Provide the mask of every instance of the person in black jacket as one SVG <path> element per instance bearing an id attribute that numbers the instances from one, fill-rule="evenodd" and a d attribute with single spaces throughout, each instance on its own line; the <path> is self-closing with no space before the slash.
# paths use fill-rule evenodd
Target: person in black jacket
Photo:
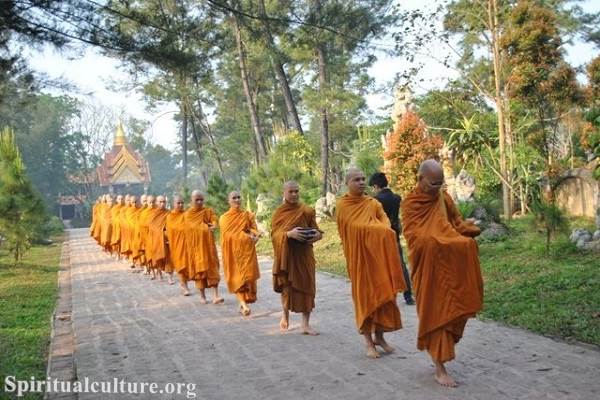
<path id="1" fill-rule="evenodd" d="M 376 199 L 382 204 L 384 211 L 391 223 L 391 227 L 395 232 L 397 237 L 398 245 L 402 262 L 402 269 L 407 286 L 407 290 L 403 293 L 406 304 L 411 305 L 415 305 L 412 295 L 410 277 L 404 260 L 403 253 L 399 238 L 401 231 L 402 231 L 399 219 L 399 213 L 401 198 L 398 194 L 393 193 L 388 187 L 388 181 L 384 173 L 378 172 L 370 177 L 368 184 L 373 188 L 376 193 L 374 197 Z"/>

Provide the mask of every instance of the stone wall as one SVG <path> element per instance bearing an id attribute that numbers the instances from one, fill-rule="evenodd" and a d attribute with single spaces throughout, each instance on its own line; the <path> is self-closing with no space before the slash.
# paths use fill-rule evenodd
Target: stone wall
<path id="1" fill-rule="evenodd" d="M 584 216 L 592 218 L 596 218 L 596 211 L 600 205 L 600 184 L 592 176 L 592 170 L 585 168 L 578 168 L 566 172 L 563 176 L 561 181 L 558 185 L 556 191 L 557 204 L 567 212 L 570 216 Z"/>

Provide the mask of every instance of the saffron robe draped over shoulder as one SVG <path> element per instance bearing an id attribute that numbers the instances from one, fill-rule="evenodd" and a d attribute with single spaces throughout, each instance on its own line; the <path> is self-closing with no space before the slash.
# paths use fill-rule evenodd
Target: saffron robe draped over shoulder
<path id="1" fill-rule="evenodd" d="M 130 214 L 136 207 L 131 205 L 127 205 L 122 208 L 121 214 L 121 223 L 120 227 L 121 233 L 120 252 L 124 255 L 128 257 L 131 252 L 132 231 L 130 221 Z"/>
<path id="2" fill-rule="evenodd" d="M 170 262 L 168 248 L 165 239 L 166 239 L 165 235 L 166 219 L 169 213 L 169 210 L 157 209 L 149 223 L 148 242 L 146 249 L 152 255 L 150 259 L 152 267 L 168 272 L 174 271 Z"/>
<path id="3" fill-rule="evenodd" d="M 150 225 L 153 219 L 159 214 L 161 210 L 156 207 L 150 208 L 145 217 L 146 232 L 145 235 L 143 249 L 144 247 L 144 253 L 146 265 L 152 266 L 153 254 L 152 242 L 152 238 L 150 230 Z"/>
<path id="4" fill-rule="evenodd" d="M 98 203 L 93 207 L 92 220 L 92 224 L 90 230 L 91 235 L 96 241 L 99 245 L 101 242 L 101 216 L 103 213 L 104 203 Z"/>
<path id="5" fill-rule="evenodd" d="M 260 276 L 256 251 L 255 244 L 249 236 L 250 233 L 257 235 L 259 234 L 255 220 L 254 215 L 249 212 L 234 208 L 230 208 L 227 212 L 220 217 L 219 222 L 221 238 L 221 245 L 224 274 L 230 294 L 235 292 L 239 299 L 251 304 L 256 301 L 256 282 Z"/>
<path id="6" fill-rule="evenodd" d="M 419 350 L 428 350 L 433 359 L 443 363 L 455 358 L 454 347 L 462 336 L 467 319 L 476 315 L 481 309 L 483 301 L 483 286 L 478 255 L 478 246 L 473 237 L 479 234 L 479 229 L 474 224 L 463 221 L 451 197 L 446 192 L 440 192 L 435 196 L 428 195 L 417 188 L 405 198 L 401 205 L 403 230 L 408 246 L 412 280 L 416 294 L 417 312 L 419 321 L 417 346 Z"/>
<path id="7" fill-rule="evenodd" d="M 129 248 L 130 250 L 129 255 L 129 259 L 133 262 L 137 261 L 141 255 L 140 250 L 141 246 L 139 236 L 139 216 L 143 208 L 135 206 L 130 208 L 126 214 L 127 221 L 130 231 L 130 243 Z"/>
<path id="8" fill-rule="evenodd" d="M 105 204 L 101 213 L 100 218 L 101 229 L 100 234 L 101 232 L 101 238 L 100 243 L 107 252 L 111 250 L 112 221 L 111 210 L 112 206 Z"/>
<path id="9" fill-rule="evenodd" d="M 296 227 L 311 228 L 321 231 L 316 223 L 315 210 L 301 203 L 293 204 L 285 202 L 276 209 L 272 217 L 271 234 L 274 253 L 274 262 L 272 270 L 274 291 L 282 294 L 284 304 L 288 310 L 295 312 L 310 312 L 315 306 L 316 285 L 315 278 L 315 260 L 312 244 L 298 241 L 287 237 L 287 232 Z"/>
<path id="10" fill-rule="evenodd" d="M 190 279 L 195 281 L 198 288 L 217 287 L 220 280 L 219 269 L 219 263 L 216 246 L 213 234 L 209 229 L 208 223 L 215 226 L 218 224 L 216 213 L 212 209 L 207 207 L 197 208 L 191 207 L 185 213 L 184 219 L 185 227 L 185 236 L 188 264 Z"/>
<path id="11" fill-rule="evenodd" d="M 354 195 L 348 193 L 338 200 L 336 208 L 336 220 L 347 264 L 347 270 L 350 278 L 357 326 L 361 333 L 372 333 L 376 331 L 393 331 L 401 328 L 400 312 L 396 302 L 396 293 L 406 291 L 406 285 L 402 272 L 400 255 L 395 233 L 380 203 L 375 199 L 365 195 Z"/>
<path id="12" fill-rule="evenodd" d="M 112 225 L 110 242 L 111 246 L 111 252 L 116 253 L 120 253 L 121 235 L 121 226 L 122 222 L 121 217 L 121 213 L 124 206 L 121 204 L 115 204 L 111 209 L 111 227 Z"/>
<path id="13" fill-rule="evenodd" d="M 194 278 L 188 269 L 188 265 L 186 245 L 185 234 L 184 211 L 173 210 L 166 216 L 166 232 L 168 241 L 169 255 L 171 264 L 177 273 L 183 276 L 186 281 Z"/>

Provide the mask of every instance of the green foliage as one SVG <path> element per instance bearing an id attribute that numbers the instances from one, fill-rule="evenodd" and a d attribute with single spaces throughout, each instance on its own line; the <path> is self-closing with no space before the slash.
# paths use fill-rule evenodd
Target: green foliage
<path id="1" fill-rule="evenodd" d="M 470 218 L 475 210 L 476 206 L 475 202 L 471 201 L 458 201 L 456 205 L 463 219 L 465 219 Z"/>
<path id="2" fill-rule="evenodd" d="M 370 127 L 364 127 L 360 126 L 357 128 L 358 134 L 358 138 L 353 142 L 351 163 L 355 165 L 364 171 L 367 177 L 380 170 L 383 164 L 383 149 L 380 137 L 375 130 Z"/>
<path id="3" fill-rule="evenodd" d="M 229 209 L 228 200 L 228 193 L 233 190 L 221 177 L 217 175 L 213 175 L 208 180 L 206 205 L 213 208 L 218 215 L 222 214 Z"/>
<path id="4" fill-rule="evenodd" d="M 24 253 L 39 234 L 45 220 L 45 212 L 41 198 L 34 190 L 28 177 L 16 143 L 14 134 L 11 129 L 5 128 L 0 137 L 0 234 L 7 243 L 9 251 L 13 255 L 15 263 L 21 261 Z"/>
<path id="5" fill-rule="evenodd" d="M 544 200 L 535 200 L 532 206 L 533 213 L 536 217 L 536 224 L 545 232 L 546 238 L 546 247 L 549 251 L 551 239 L 559 233 L 564 233 L 568 231 L 569 227 L 568 221 L 563 211 L 555 204 L 543 201 Z"/>
<path id="6" fill-rule="evenodd" d="M 50 216 L 46 221 L 43 226 L 42 231 L 45 237 L 54 236 L 58 235 L 64 232 L 64 226 L 62 222 L 59 217 L 55 216 Z"/>
<path id="7" fill-rule="evenodd" d="M 283 183 L 289 180 L 294 180 L 299 183 L 301 200 L 310 205 L 314 204 L 319 197 L 319 181 L 316 172 L 317 168 L 315 155 L 312 147 L 305 137 L 293 132 L 285 136 L 276 144 L 272 152 L 264 163 L 253 169 L 243 184 L 242 188 L 244 196 L 249 196 L 252 201 L 256 201 L 259 194 L 263 194 L 268 199 L 280 203 L 283 191 Z"/>
<path id="8" fill-rule="evenodd" d="M 49 246 L 34 245 L 24 256 L 20 265 L 15 267 L 13 258 L 5 248 L 0 248 L 0 302 L 2 309 L 0 316 L 0 378 L 3 382 L 5 377 L 11 375 L 24 379 L 34 376 L 38 379 L 45 379 L 47 370 L 47 358 L 51 335 L 51 316 L 55 309 L 58 288 L 57 281 L 61 252 L 61 244 L 53 244 Z M 24 399 L 42 399 L 43 394 L 25 394 Z M 1 399 L 10 399 L 7 392 L 2 392 Z"/>

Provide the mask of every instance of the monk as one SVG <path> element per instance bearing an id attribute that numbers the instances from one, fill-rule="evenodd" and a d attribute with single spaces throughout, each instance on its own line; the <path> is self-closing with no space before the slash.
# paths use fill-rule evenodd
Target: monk
<path id="1" fill-rule="evenodd" d="M 315 261 L 313 249 L 313 243 L 321 239 L 323 233 L 317 225 L 314 210 L 300 202 L 299 195 L 300 188 L 297 182 L 293 181 L 284 182 L 283 191 L 284 202 L 275 211 L 272 217 L 271 234 L 274 253 L 274 263 L 272 267 L 274 291 L 281 294 L 281 299 L 283 311 L 279 329 L 283 332 L 289 328 L 289 311 L 302 313 L 301 333 L 309 335 L 318 335 L 319 333 L 310 326 L 310 315 L 315 305 L 316 286 L 315 267 Z"/>
<path id="2" fill-rule="evenodd" d="M 400 312 L 396 302 L 397 293 L 405 290 L 406 286 L 401 267 L 401 261 L 395 234 L 381 204 L 376 200 L 365 193 L 367 186 L 365 174 L 360 169 L 352 168 L 346 172 L 345 181 L 349 192 L 338 200 L 336 207 L 336 221 L 346 261 L 348 275 L 351 281 L 352 295 L 355 311 L 356 324 L 360 334 L 364 337 L 367 349 L 367 357 L 379 359 L 380 355 L 375 346 L 380 346 L 386 354 L 395 351 L 384 339 L 384 333 L 402 329 Z"/>
<path id="3" fill-rule="evenodd" d="M 115 203 L 111 209 L 111 222 L 112 226 L 110 243 L 111 245 L 111 254 L 120 258 L 121 232 L 121 213 L 124 206 L 123 195 L 117 195 L 116 198 Z"/>
<path id="4" fill-rule="evenodd" d="M 112 195 L 108 194 L 105 197 L 106 203 L 103 211 L 101 217 L 101 239 L 100 243 L 106 252 L 111 253 L 112 224 L 112 220 L 111 209 L 113 205 L 113 200 Z"/>
<path id="5" fill-rule="evenodd" d="M 165 196 L 159 195 L 156 199 L 157 208 L 148 223 L 149 229 L 146 250 L 150 255 L 149 263 L 153 273 L 158 276 L 161 281 L 163 280 L 162 271 L 169 275 L 168 282 L 171 285 L 175 283 L 172 276 L 173 270 L 169 257 L 168 248 L 166 242 L 165 230 L 166 224 L 166 218 L 170 211 L 166 208 L 167 202 Z"/>
<path id="6" fill-rule="evenodd" d="M 416 293 L 417 314 L 419 318 L 417 349 L 428 351 L 435 366 L 435 379 L 441 386 L 454 387 L 458 385 L 446 370 L 444 364 L 455 358 L 454 346 L 462 337 L 467 320 L 481 310 L 483 299 L 483 286 L 478 255 L 478 247 L 473 237 L 479 234 L 480 230 L 470 218 L 464 222 L 451 197 L 442 188 L 444 184 L 444 175 L 441 165 L 434 160 L 425 160 L 418 169 L 418 185 L 405 199 L 401 204 L 402 220 L 411 268 L 411 277 Z"/>
<path id="7" fill-rule="evenodd" d="M 157 202 L 157 197 L 150 195 L 147 198 L 148 206 L 148 210 L 145 215 L 143 223 L 145 226 L 144 245 L 143 243 L 144 252 L 145 264 L 147 272 L 151 275 L 151 280 L 155 280 L 159 275 L 162 281 L 162 275 L 153 266 L 153 247 L 152 238 L 150 232 L 150 224 L 153 219 L 161 213 L 161 211 L 158 207 Z"/>
<path id="8" fill-rule="evenodd" d="M 140 246 L 139 250 L 140 258 L 140 262 L 144 270 L 144 275 L 150 275 L 151 271 L 147 261 L 146 246 L 147 242 L 148 228 L 148 223 L 150 218 L 154 211 L 155 207 L 155 199 L 153 195 L 146 195 L 146 207 L 141 210 L 139 214 L 139 218 L 138 222 L 139 226 L 139 236 Z M 155 280 L 155 275 L 150 278 Z"/>
<path id="9" fill-rule="evenodd" d="M 129 200 L 129 205 L 125 212 L 125 222 L 127 227 L 128 235 L 128 239 L 125 243 L 124 251 L 130 263 L 131 261 L 131 272 L 137 272 L 135 263 L 137 255 L 137 250 L 136 245 L 137 239 L 136 222 L 138 218 L 139 208 L 139 204 L 135 195 L 130 195 Z"/>
<path id="10" fill-rule="evenodd" d="M 221 247 L 225 279 L 230 293 L 235 293 L 240 304 L 240 313 L 245 316 L 249 315 L 251 311 L 248 305 L 257 301 L 257 281 L 260 275 L 255 245 L 260 236 L 253 213 L 241 209 L 241 196 L 239 192 L 231 191 L 228 196 L 229 210 L 220 217 L 219 222 L 221 233 Z"/>
<path id="11" fill-rule="evenodd" d="M 205 288 L 213 288 L 213 304 L 223 303 L 224 299 L 218 296 L 218 285 L 220 280 L 219 267 L 216 245 L 213 234 L 218 226 L 217 216 L 213 209 L 208 207 L 204 207 L 204 196 L 199 190 L 193 190 L 191 197 L 192 203 L 189 209 L 185 213 L 184 217 L 186 249 L 188 260 L 187 265 L 190 270 L 190 279 L 194 280 L 197 287 L 200 293 L 200 303 L 206 304 Z"/>
<path id="12" fill-rule="evenodd" d="M 120 254 L 127 259 L 129 255 L 130 251 L 131 239 L 130 229 L 127 217 L 128 212 L 131 205 L 130 195 L 126 194 L 124 197 L 124 205 L 121 211 L 120 216 L 120 229 L 121 233 L 120 250 Z"/>
<path id="13" fill-rule="evenodd" d="M 188 261 L 185 236 L 184 203 L 182 196 L 175 196 L 173 200 L 173 207 L 166 219 L 166 232 L 170 259 L 170 263 L 179 276 L 182 292 L 185 297 L 190 295 L 187 282 L 193 278 L 193 273 L 188 267 Z"/>
<path id="14" fill-rule="evenodd" d="M 131 260 L 133 264 L 134 268 L 132 272 L 140 272 L 144 270 L 143 263 L 143 247 L 140 233 L 141 229 L 140 218 L 141 214 L 147 207 L 147 197 L 145 194 L 140 196 L 140 203 L 134 212 L 130 214 L 131 219 L 130 222 L 132 225 L 132 233 L 133 231 L 131 250 Z M 140 269 L 137 268 L 139 265 Z"/>
<path id="15" fill-rule="evenodd" d="M 100 229 L 99 214 L 102 207 L 102 196 L 99 196 L 94 205 L 92 209 L 92 219 L 89 232 L 91 237 L 93 237 L 99 244 L 99 235 Z"/>

